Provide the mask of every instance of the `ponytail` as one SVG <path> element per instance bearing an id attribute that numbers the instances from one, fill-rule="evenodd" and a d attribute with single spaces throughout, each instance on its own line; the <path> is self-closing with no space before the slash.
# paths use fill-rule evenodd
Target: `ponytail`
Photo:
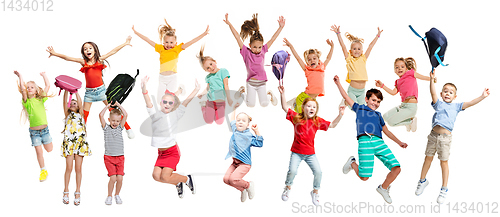
<path id="1" fill-rule="evenodd" d="M 163 42 L 164 37 L 167 36 L 174 36 L 176 38 L 175 32 L 176 30 L 171 27 L 167 22 L 165 18 L 165 21 L 166 25 L 160 25 L 158 28 L 158 29 L 160 40 L 161 41 Z"/>
<path id="2" fill-rule="evenodd" d="M 251 20 L 246 20 L 241 27 L 241 31 L 240 34 L 243 41 L 249 36 L 250 36 L 250 43 L 252 43 L 254 41 L 262 41 L 263 43 L 263 37 L 259 30 L 259 26 L 258 22 L 257 17 L 258 14 L 254 14 Z"/>

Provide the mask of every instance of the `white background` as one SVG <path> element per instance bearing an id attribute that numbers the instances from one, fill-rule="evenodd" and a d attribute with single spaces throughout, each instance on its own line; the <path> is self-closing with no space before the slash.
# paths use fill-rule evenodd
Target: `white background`
<path id="1" fill-rule="evenodd" d="M 305 163 L 301 164 L 288 203 L 281 200 L 293 138 L 293 128 L 279 106 L 247 108 L 244 104 L 240 109 L 251 115 L 264 137 L 264 147 L 252 149 L 252 169 L 244 179 L 256 182 L 256 197 L 244 203 L 239 202 L 240 192 L 222 183 L 222 177 L 231 161 L 224 161 L 230 136 L 227 125 L 206 125 L 178 134 L 178 143 L 183 154 L 177 170 L 184 174 L 193 173 L 197 184 L 197 195 L 191 195 L 187 189 L 184 199 L 178 199 L 174 186 L 155 182 L 151 175 L 158 151 L 150 145 L 150 137 L 140 134 L 140 126 L 148 117 L 138 84 L 123 105 L 129 113 L 128 122 L 136 132 L 136 139 L 125 138 L 126 173 L 121 194 L 123 205 L 105 206 L 108 177 L 103 161 L 104 141 L 98 118 L 103 103 L 93 103 L 88 122 L 88 139 L 93 155 L 83 160 L 82 202 L 78 208 L 72 205 L 75 186 L 74 172 L 70 184 L 70 205 L 62 205 L 63 179 L 65 160 L 60 154 L 63 124 L 62 96 L 51 97 L 45 104 L 55 151 L 44 155 L 49 174 L 47 182 L 38 182 L 39 169 L 28 133 L 29 123 L 20 124 L 21 96 L 17 91 L 15 69 L 22 73 L 26 81 L 32 80 L 43 87 L 40 71 L 45 71 L 51 81 L 50 93 L 58 93 L 53 83 L 56 76 L 66 74 L 84 81 L 79 64 L 52 57 L 45 51 L 47 46 L 53 46 L 56 52 L 81 58 L 80 49 L 84 42 L 93 41 L 98 45 L 102 55 L 124 42 L 128 35 L 132 35 L 132 47 L 126 47 L 107 60 L 112 65 L 103 72 L 106 85 L 119 73 L 135 74 L 137 67 L 142 71 L 139 79 L 146 75 L 150 76 L 149 91 L 156 94 L 159 56 L 152 47 L 135 35 L 131 29 L 132 25 L 142 34 L 159 43 L 157 28 L 165 18 L 177 31 L 178 43 L 189 41 L 203 32 L 210 24 L 210 34 L 181 53 L 178 65 L 179 79 L 191 92 L 196 77 L 204 87 L 205 74 L 195 56 L 202 44 L 206 44 L 205 53 L 217 60 L 219 67 L 227 68 L 231 76 L 229 84 L 233 91 L 245 83 L 246 71 L 233 35 L 223 21 L 225 13 L 229 13 L 229 20 L 237 30 L 254 13 L 259 13 L 259 22 L 265 41 L 269 40 L 278 27 L 277 19 L 281 14 L 286 20 L 286 25 L 265 58 L 269 64 L 273 53 L 282 49 L 290 51 L 281 41 L 285 36 L 301 55 L 308 48 L 316 48 L 323 52 L 322 61 L 330 50 L 325 40 L 332 39 L 336 45 L 332 59 L 326 70 L 325 81 L 326 96 L 319 98 L 319 116 L 332 121 L 338 114 L 337 106 L 341 98 L 332 80 L 334 75 L 340 75 L 343 87 L 347 89 L 345 62 L 336 35 L 329 29 L 332 24 L 339 25 L 343 36 L 346 31 L 365 39 L 365 49 L 376 35 L 378 26 L 384 31 L 371 53 L 367 65 L 369 80 L 365 89 L 373 88 L 376 78 L 392 88 L 397 77 L 393 71 L 393 60 L 398 57 L 415 57 L 419 73 L 427 75 L 431 67 L 421 41 L 407 28 L 410 23 L 422 35 L 432 27 L 436 27 L 447 36 L 449 45 L 444 62 L 451 65 L 437 68 L 438 91 L 445 82 L 454 82 L 458 88 L 457 102 L 468 101 L 480 96 L 485 87 L 489 87 L 492 95 L 482 102 L 459 114 L 455 125 L 451 152 L 448 202 L 452 206 L 458 203 L 498 203 L 497 166 L 498 142 L 495 138 L 498 119 L 492 110 L 498 101 L 498 67 L 496 54 L 498 50 L 496 21 L 500 20 L 493 1 L 446 2 L 422 1 L 409 2 L 395 1 L 302 1 L 293 4 L 287 1 L 105 1 L 69 1 L 53 0 L 53 12 L 43 11 L 15 11 L 6 8 L 0 12 L 1 38 L 0 42 L 3 102 L 2 150 L 0 154 L 0 213 L 12 215 L 72 216 L 141 214 L 152 215 L 219 213 L 223 215 L 291 214 L 299 208 L 307 212 L 311 206 L 312 173 Z M 376 160 L 373 177 L 363 183 L 352 172 L 346 176 L 340 171 L 348 156 L 357 154 L 354 113 L 347 110 L 340 124 L 326 132 L 318 132 L 315 141 L 316 150 L 323 172 L 320 201 L 325 209 L 331 204 L 342 205 L 365 203 L 376 206 L 384 206 L 384 201 L 375 189 L 385 178 L 388 170 Z M 441 184 L 441 172 L 437 157 L 428 174 L 430 184 L 423 195 L 417 197 L 414 193 L 424 158 L 424 152 L 433 114 L 428 82 L 419 81 L 418 132 L 409 134 L 404 127 L 388 127 L 396 136 L 410 146 L 404 150 L 385 136 L 385 140 L 401 164 L 402 171 L 390 190 L 396 213 L 401 206 L 424 205 L 426 214 L 431 214 L 430 206 L 435 205 Z M 293 56 L 285 73 L 286 96 L 289 100 L 304 90 L 307 80 Z M 400 104 L 400 96 L 391 96 L 384 92 L 385 99 L 378 110 L 383 113 Z M 269 66 L 267 88 L 277 93 L 277 82 Z M 188 107 L 193 115 L 202 118 L 197 97 Z M 440 213 L 448 213 L 448 206 L 442 205 Z"/>

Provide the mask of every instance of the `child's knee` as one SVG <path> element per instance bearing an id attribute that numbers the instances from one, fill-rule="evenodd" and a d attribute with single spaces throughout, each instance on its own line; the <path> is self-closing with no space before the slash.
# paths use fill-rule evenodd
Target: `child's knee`
<path id="1" fill-rule="evenodd" d="M 153 172 L 152 175 L 153 179 L 156 181 L 161 182 L 161 173 L 157 173 Z"/>
<path id="2" fill-rule="evenodd" d="M 116 175 L 112 175 L 111 177 L 110 175 L 110 182 L 114 183 L 115 181 L 116 183 L 117 177 L 116 179 Z"/>
<path id="3" fill-rule="evenodd" d="M 396 174 L 396 175 L 400 175 L 398 174 L 402 171 L 401 170 L 400 166 L 396 166 L 392 168 L 391 171 L 392 172 Z"/>
<path id="4" fill-rule="evenodd" d="M 360 180 L 364 181 L 366 181 L 370 178 L 368 177 L 360 177 L 359 176 Z"/>
<path id="5" fill-rule="evenodd" d="M 47 143 L 49 144 L 45 144 L 43 145 L 45 150 L 47 151 L 45 152 L 51 152 L 53 149 L 53 144 L 51 143 Z"/>
<path id="6" fill-rule="evenodd" d="M 123 176 L 121 175 L 117 175 L 116 178 L 117 183 L 118 182 L 122 182 L 123 180 Z"/>

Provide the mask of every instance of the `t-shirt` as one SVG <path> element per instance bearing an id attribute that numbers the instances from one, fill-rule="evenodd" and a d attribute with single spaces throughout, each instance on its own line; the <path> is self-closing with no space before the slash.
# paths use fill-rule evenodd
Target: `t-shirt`
<path id="1" fill-rule="evenodd" d="M 418 88 L 417 81 L 414 74 L 415 73 L 414 69 L 411 69 L 403 74 L 399 79 L 395 81 L 395 85 L 401 97 L 401 100 L 404 101 L 408 98 L 414 96 L 417 100 L 418 96 Z"/>
<path id="2" fill-rule="evenodd" d="M 456 118 L 459 112 L 464 110 L 463 107 L 463 102 L 459 103 L 447 103 L 440 100 L 438 100 L 435 104 L 431 103 L 435 111 L 435 112 L 432 119 L 432 128 L 433 128 L 438 125 L 446 129 L 451 132 L 452 132 Z"/>
<path id="3" fill-rule="evenodd" d="M 46 111 L 45 110 L 44 103 L 47 99 L 47 97 L 42 98 L 41 100 L 35 97 L 31 98 L 27 98 L 25 102 L 21 103 L 25 108 L 28 114 L 28 118 L 30 123 L 30 127 L 35 127 L 45 125 L 47 125 Z"/>
<path id="4" fill-rule="evenodd" d="M 317 130 L 322 130 L 327 131 L 329 127 L 330 122 L 323 119 L 317 116 L 317 126 L 312 119 L 307 119 L 307 121 L 303 121 L 299 123 L 293 123 L 293 118 L 298 114 L 294 111 L 289 108 L 286 117 L 286 119 L 290 121 L 294 126 L 294 140 L 291 149 L 292 152 L 300 154 L 309 155 L 315 154 L 314 144 L 314 140 Z"/>
<path id="5" fill-rule="evenodd" d="M 157 112 L 154 108 L 147 108 L 148 113 L 152 121 L 152 132 L 153 130 L 152 139 L 152 146 L 159 148 L 169 148 L 176 145 L 176 140 L 177 128 L 179 119 L 183 116 L 186 110 L 186 106 L 181 105 L 174 111 L 170 112 L 166 114 L 160 111 Z"/>
<path id="6" fill-rule="evenodd" d="M 375 135 L 382 138 L 382 131 L 385 124 L 384 120 L 380 112 L 373 110 L 365 105 L 360 105 L 355 102 L 352 107 L 352 109 L 356 114 L 356 118 L 357 136 L 359 140 L 359 136 L 364 134 Z"/>
<path id="7" fill-rule="evenodd" d="M 222 99 L 223 100 L 227 99 L 226 98 L 226 93 L 224 88 L 224 84 L 223 80 L 227 77 L 228 79 L 230 76 L 228 70 L 224 68 L 220 68 L 215 74 L 210 73 L 206 76 L 205 80 L 209 85 L 209 89 L 207 93 L 207 97 L 209 101 L 213 101 Z"/>
<path id="8" fill-rule="evenodd" d="M 163 45 L 159 44 L 155 44 L 155 51 L 159 53 L 160 55 L 160 72 L 172 71 L 176 73 L 177 73 L 177 66 L 179 53 L 183 50 L 181 46 L 185 43 L 182 43 L 168 50 L 165 49 Z"/>
<path id="9" fill-rule="evenodd" d="M 258 147 L 263 147 L 263 136 L 256 136 L 252 134 L 248 128 L 243 131 L 238 131 L 236 127 L 236 121 L 232 120 L 230 124 L 233 134 L 231 137 L 229 144 L 229 151 L 227 154 L 225 159 L 232 157 L 237 159 L 241 161 L 246 164 L 251 165 L 251 155 L 250 148 L 251 146 Z"/>
<path id="10" fill-rule="evenodd" d="M 306 65 L 305 74 L 307 81 L 308 86 L 306 88 L 305 93 L 310 94 L 320 94 L 317 96 L 324 96 L 325 91 L 324 90 L 324 85 L 325 65 L 320 61 L 317 67 L 315 68 L 310 68 L 312 67 Z"/>
<path id="11" fill-rule="evenodd" d="M 348 72 L 346 80 L 349 84 L 351 80 L 354 80 L 367 81 L 368 79 L 366 67 L 366 63 L 367 59 L 365 55 L 363 54 L 357 58 L 353 57 L 349 52 L 349 56 L 346 59 L 346 64 L 347 70 Z"/>
<path id="12" fill-rule="evenodd" d="M 247 78 L 246 82 L 252 78 L 263 81 L 267 81 L 267 77 L 266 72 L 264 68 L 265 60 L 265 53 L 269 52 L 268 51 L 268 47 L 266 43 L 262 48 L 261 52 L 258 54 L 254 54 L 249 48 L 244 45 L 243 46 L 240 51 L 241 56 L 242 55 L 247 71 Z"/>
<path id="13" fill-rule="evenodd" d="M 94 88 L 102 86 L 104 83 L 103 84 L 102 74 L 102 70 L 107 67 L 107 66 L 99 62 L 94 63 L 93 65 L 88 65 L 86 61 L 84 65 L 80 70 L 81 72 L 85 74 L 86 86 L 86 88 Z"/>
<path id="14" fill-rule="evenodd" d="M 105 150 L 104 154 L 108 156 L 120 156 L 124 155 L 124 143 L 122 133 L 123 129 L 121 125 L 119 125 L 114 129 L 108 124 L 107 123 L 103 129 L 104 132 Z"/>

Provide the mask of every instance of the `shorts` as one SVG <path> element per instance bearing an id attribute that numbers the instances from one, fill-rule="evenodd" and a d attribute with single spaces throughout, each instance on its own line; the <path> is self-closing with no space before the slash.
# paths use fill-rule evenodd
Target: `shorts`
<path id="1" fill-rule="evenodd" d="M 164 151 L 158 150 L 158 156 L 157 160 L 155 164 L 155 167 L 159 167 L 161 168 L 165 167 L 170 168 L 176 171 L 176 167 L 180 159 L 180 151 L 177 144 L 173 146 Z"/>
<path id="2" fill-rule="evenodd" d="M 305 99 L 309 98 L 310 96 L 304 92 L 302 92 L 296 97 L 294 110 L 298 113 L 302 113 L 302 105 Z"/>
<path id="3" fill-rule="evenodd" d="M 358 138 L 359 172 L 359 177 L 371 177 L 372 175 L 374 163 L 374 155 L 390 170 L 396 166 L 401 166 L 391 151 L 382 139 L 376 136 L 362 136 Z"/>
<path id="4" fill-rule="evenodd" d="M 32 142 L 32 146 L 34 147 L 39 146 L 43 144 L 48 144 L 52 142 L 52 138 L 50 134 L 48 126 L 46 128 L 39 130 L 33 130 L 29 129 L 30 137 Z"/>
<path id="5" fill-rule="evenodd" d="M 437 151 L 438 155 L 438 159 L 442 161 L 446 161 L 449 159 L 451 143 L 452 141 L 452 135 L 444 134 L 439 134 L 434 131 L 430 131 L 432 132 L 428 135 L 428 141 L 425 153 L 426 156 L 434 156 Z"/>
<path id="6" fill-rule="evenodd" d="M 366 105 L 365 97 L 366 98 L 365 88 L 361 89 L 358 89 L 351 86 L 349 86 L 347 90 L 347 93 L 348 95 L 352 100 L 360 105 Z M 348 107 L 351 109 L 352 109 L 349 105 Z"/>
<path id="7" fill-rule="evenodd" d="M 86 89 L 84 97 L 84 102 L 91 102 L 89 103 L 96 102 L 100 102 L 106 100 L 107 100 L 107 98 L 105 94 L 106 92 L 106 88 L 103 83 L 103 85 L 100 86 L 95 88 L 84 88 Z"/>
<path id="8" fill-rule="evenodd" d="M 124 175 L 124 162 L 125 160 L 124 155 L 118 156 L 112 156 L 104 155 L 104 161 L 106 168 L 108 172 L 108 177 L 115 175 Z"/>

